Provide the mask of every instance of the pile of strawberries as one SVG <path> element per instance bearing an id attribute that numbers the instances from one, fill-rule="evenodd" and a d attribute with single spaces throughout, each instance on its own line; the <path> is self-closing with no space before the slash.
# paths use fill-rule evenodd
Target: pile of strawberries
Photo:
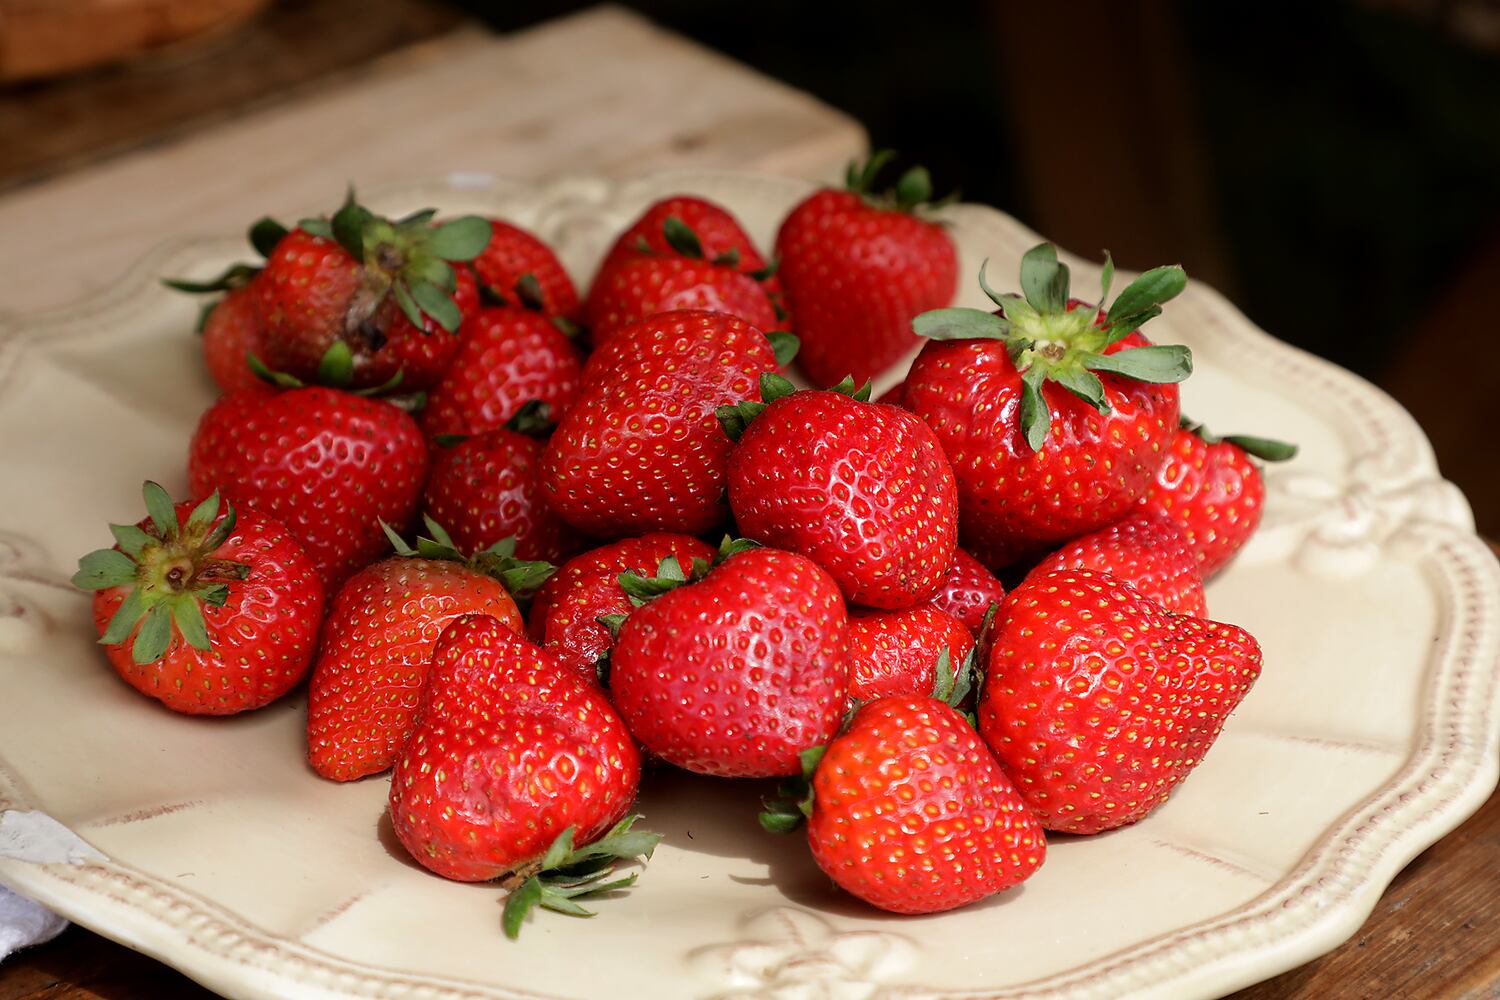
<path id="1" fill-rule="evenodd" d="M 112 527 L 116 545 L 83 557 L 75 583 L 94 592 L 94 618 L 109 660 L 128 684 L 180 712 L 219 716 L 262 707 L 308 680 L 306 757 L 316 774 L 338 783 L 391 771 L 389 813 L 400 841 L 422 865 L 453 880 L 505 880 L 510 935 L 534 905 L 585 915 L 578 898 L 625 887 L 636 876 L 610 877 L 619 860 L 648 857 L 659 838 L 630 815 L 645 760 L 720 778 L 782 779 L 761 820 L 774 833 L 805 826 L 813 857 L 839 886 L 883 909 L 915 914 L 957 907 L 1022 882 L 1044 862 L 1045 830 L 1090 835 L 1144 818 L 1196 767 L 1262 668 L 1258 643 L 1242 629 L 1207 619 L 1203 587 L 1255 530 L 1264 489 L 1250 457 L 1289 458 L 1290 447 L 1252 438 L 1213 438 L 1180 420 L 1177 385 L 1192 369 L 1186 347 L 1151 344 L 1140 331 L 1186 283 L 1177 267 L 1149 270 L 1110 301 L 1113 266 L 1107 262 L 1097 306 L 1071 297 L 1069 270 L 1046 243 L 1024 255 L 1016 294 L 979 281 L 996 310 L 950 309 L 958 258 L 919 167 L 878 193 L 883 156 L 791 209 L 769 263 L 725 208 L 687 195 L 655 203 L 612 246 L 583 302 L 555 254 L 534 236 L 498 218 L 378 217 L 350 198 L 332 217 L 254 225 L 250 238 L 264 260 L 183 290 L 218 293 L 201 329 L 205 363 L 223 393 L 201 418 L 187 457 L 188 501 L 145 484 L 146 519 Z M 868 384 L 923 341 L 903 385 L 872 403 Z M 800 390 L 783 375 L 795 356 L 805 379 L 828 390 Z"/>

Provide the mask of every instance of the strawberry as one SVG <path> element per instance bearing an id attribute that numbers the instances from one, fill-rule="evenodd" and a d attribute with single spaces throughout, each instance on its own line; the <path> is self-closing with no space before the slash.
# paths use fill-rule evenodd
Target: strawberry
<path id="1" fill-rule="evenodd" d="M 816 862 L 841 888 L 881 909 L 904 914 L 932 913 L 960 907 L 1012 887 L 1030 877 L 1045 861 L 1046 841 L 1038 821 L 964 716 L 937 698 L 908 696 L 882 698 L 858 709 L 848 728 L 821 752 L 807 755 L 814 766 L 807 838 Z"/>
<path id="2" fill-rule="evenodd" d="M 491 300 L 499 300 L 507 305 L 524 304 L 536 309 L 546 316 L 574 320 L 580 308 L 578 294 L 565 268 L 550 247 L 528 231 L 500 219 L 490 219 L 491 234 L 487 243 L 470 264 L 482 289 Z"/>
<path id="3" fill-rule="evenodd" d="M 422 435 L 411 417 L 393 405 L 325 387 L 305 387 L 273 393 L 253 389 L 225 395 L 203 414 L 191 441 L 188 468 L 190 489 L 199 497 L 218 489 L 227 499 L 281 521 L 311 557 L 326 592 L 333 593 L 348 575 L 388 550 L 379 521 L 404 526 L 415 513 L 429 462 Z"/>
<path id="4" fill-rule="evenodd" d="M 771 549 L 753 548 L 727 556 L 702 579 L 680 585 L 632 611 L 622 624 L 611 656 L 610 688 L 620 714 L 642 745 L 668 762 L 694 772 L 723 777 L 762 777 L 797 773 L 801 750 L 826 742 L 837 730 L 848 697 L 847 618 L 843 598 L 829 574 L 803 555 Z"/>
<path id="5" fill-rule="evenodd" d="M 431 209 L 394 221 L 374 215 L 354 200 L 353 192 L 331 220 L 307 219 L 278 242 L 259 279 L 267 365 L 301 380 L 339 381 L 358 388 L 386 385 L 398 379 L 404 388 L 421 389 L 438 382 L 458 346 L 461 322 L 478 307 L 477 287 L 469 270 L 450 263 L 470 260 L 482 250 L 491 233 L 488 221 L 471 215 L 433 226 Z"/>
<path id="6" fill-rule="evenodd" d="M 504 877 L 512 891 L 503 921 L 512 938 L 533 903 L 586 915 L 573 897 L 621 888 L 634 879 L 599 884 L 609 864 L 587 865 L 592 860 L 649 856 L 659 837 L 629 830 L 632 821 L 621 823 L 637 792 L 641 760 L 633 741 L 601 691 L 563 670 L 552 656 L 487 615 L 464 615 L 451 622 L 438 640 L 415 728 L 394 766 L 389 795 L 389 812 L 397 839 L 418 863 L 447 878 L 474 883 Z M 575 853 L 575 847 L 597 843 L 592 851 Z"/>
<path id="7" fill-rule="evenodd" d="M 883 404 L 896 406 L 904 408 L 904 403 L 905 381 L 903 380 L 887 390 L 876 401 Z"/>
<path id="8" fill-rule="evenodd" d="M 853 702 L 862 703 L 889 696 L 927 696 L 937 691 L 941 673 L 939 662 L 946 652 L 945 670 L 964 662 L 974 647 L 974 639 L 963 623 L 927 604 L 900 610 L 858 612 L 850 616 L 849 629 L 850 697 Z"/>
<path id="9" fill-rule="evenodd" d="M 978 712 L 980 732 L 1045 828 L 1070 833 L 1096 833 L 1138 821 L 1159 806 L 1200 761 L 1261 671 L 1261 651 L 1253 636 L 1235 626 L 1172 613 L 1113 576 L 1086 570 L 1064 570 L 1028 578 L 1009 595 L 1001 608 Z"/>
<path id="10" fill-rule="evenodd" d="M 265 385 L 247 362 L 247 355 L 264 354 L 264 330 L 259 311 L 259 291 L 252 279 L 251 283 L 229 290 L 206 314 L 202 330 L 202 346 L 205 364 L 211 376 L 223 393 L 246 389 L 262 389 Z"/>
<path id="11" fill-rule="evenodd" d="M 713 548 L 699 540 L 685 535 L 658 533 L 612 543 L 579 555 L 562 566 L 543 586 L 532 606 L 528 624 L 530 635 L 567 665 L 592 678 L 598 664 L 609 652 L 615 639 L 601 619 L 613 615 L 628 615 L 634 607 L 620 580 L 622 574 L 651 577 L 666 559 L 674 560 L 679 567 L 691 567 L 696 560 L 710 561 L 715 555 Z"/>
<path id="12" fill-rule="evenodd" d="M 1267 461 L 1285 461 L 1296 455 L 1296 446 L 1269 439 L 1239 435 L 1214 437 L 1201 425 L 1185 420 L 1173 437 L 1166 457 L 1140 506 L 1170 518 L 1180 525 L 1197 560 L 1199 571 L 1205 579 L 1221 569 L 1249 538 L 1259 524 L 1265 491 L 1261 476 L 1251 456 Z"/>
<path id="13" fill-rule="evenodd" d="M 547 405 L 547 416 L 554 422 L 560 419 L 578 397 L 582 366 L 576 347 L 554 321 L 537 311 L 520 308 L 484 308 L 465 322 L 463 340 L 442 380 L 430 391 L 420 422 L 427 435 L 477 434 L 502 428 L 530 402 L 537 401 Z"/>
<path id="14" fill-rule="evenodd" d="M 1030 575 L 1038 576 L 1063 569 L 1083 569 L 1106 573 L 1130 585 L 1143 595 L 1175 613 L 1203 617 L 1207 612 L 1203 587 L 1195 556 L 1182 530 L 1169 518 L 1149 513 L 1141 513 L 1074 540 L 1051 554 L 1034 568 Z"/>
<path id="15" fill-rule="evenodd" d="M 980 275 L 981 284 L 1004 315 L 973 309 L 947 309 L 921 314 L 912 327 L 931 340 L 916 360 L 906 382 L 904 402 L 934 429 L 953 467 L 958 484 L 961 542 L 991 568 L 1005 566 L 1121 519 L 1146 494 L 1179 419 L 1177 383 L 1191 372 L 1191 357 L 1185 346 L 1152 346 L 1136 329 L 1161 312 L 1161 304 L 1181 292 L 1186 280 L 1180 267 L 1158 268 L 1139 277 L 1103 312 L 1068 299 L 1069 272 L 1050 244 L 1041 244 L 1023 255 L 1020 283 L 1026 297 L 995 294 Z M 1107 300 L 1113 269 L 1106 263 L 1102 297 Z"/>
<path id="16" fill-rule="evenodd" d="M 747 538 L 809 556 L 829 572 L 839 584 L 849 602 L 879 608 L 902 608 L 927 600 L 937 591 L 953 559 L 957 528 L 957 500 L 953 474 L 935 436 L 920 418 L 903 409 L 868 402 L 868 386 L 856 393 L 849 381 L 833 392 L 794 391 L 790 382 L 775 375 L 762 375 L 759 400 L 719 409 L 726 434 L 737 441 L 728 465 L 729 501 L 738 527 Z"/>
<path id="17" fill-rule="evenodd" d="M 93 617 L 109 662 L 127 683 L 179 713 L 225 715 L 262 707 L 286 693 L 305 673 L 314 653 L 324 594 L 312 562 L 282 524 L 249 510 L 237 510 L 214 493 L 198 504 L 175 503 L 159 485 L 147 481 L 142 489 L 149 516 L 135 525 L 110 525 L 116 546 L 84 555 L 72 583 L 94 593 Z"/>
<path id="18" fill-rule="evenodd" d="M 768 338 L 744 322 L 720 313 L 685 311 L 652 316 L 618 334 L 624 342 L 616 363 L 591 369 L 593 379 L 550 437 L 542 455 L 542 480 L 549 505 L 566 521 L 585 533 L 600 537 L 619 537 L 661 530 L 700 535 L 722 523 L 728 513 L 724 497 L 730 445 L 714 413 L 719 406 L 744 400 L 757 391 L 759 375 L 776 371 L 778 364 Z"/>
<path id="19" fill-rule="evenodd" d="M 960 548 L 955 550 L 954 561 L 938 591 L 929 604 L 961 621 L 976 637 L 982 626 L 986 611 L 1006 596 L 1002 583 L 972 555 Z"/>
<path id="20" fill-rule="evenodd" d="M 728 314 L 764 331 L 772 329 L 778 324 L 775 309 L 759 281 L 730 266 L 683 256 L 662 256 L 639 254 L 600 274 L 589 293 L 586 309 L 588 333 L 595 347 L 608 343 L 622 330 L 644 317 L 676 310 L 703 310 Z"/>
<path id="21" fill-rule="evenodd" d="M 454 442 L 445 442 L 434 449 L 423 501 L 425 512 L 447 528 L 461 550 L 474 551 L 487 548 L 504 539 L 513 539 L 517 558 L 557 562 L 578 548 L 576 536 L 546 504 L 539 479 L 541 444 L 533 438 L 513 430 L 500 429 Z"/>
<path id="22" fill-rule="evenodd" d="M 524 624 L 506 583 L 521 592 L 538 584 L 550 565 L 518 562 L 503 550 L 488 550 L 466 560 L 435 521 L 427 521 L 431 538 L 421 539 L 416 550 L 391 533 L 398 554 L 365 567 L 347 580 L 330 603 L 309 690 L 307 734 L 309 763 L 322 777 L 345 782 L 389 769 L 411 733 L 434 648 L 445 627 L 462 614 L 485 614 L 518 633 Z"/>
<path id="23" fill-rule="evenodd" d="M 863 168 L 850 164 L 847 191 L 821 189 L 793 208 L 781 226 L 776 242 L 781 280 L 804 347 L 798 362 L 811 382 L 828 385 L 850 374 L 858 385 L 872 379 L 918 345 L 910 324 L 917 314 L 949 304 L 957 288 L 958 264 L 955 246 L 942 225 L 920 218 L 916 211 L 931 198 L 931 182 L 924 168 L 913 168 L 899 180 L 894 191 L 881 195 L 870 192 L 876 177 L 893 153 L 877 153 Z"/>
<path id="24" fill-rule="evenodd" d="M 709 200 L 689 195 L 676 195 L 654 203 L 618 237 L 600 265 L 600 273 L 605 272 L 640 254 L 663 256 L 678 255 L 721 262 L 751 275 L 767 270 L 767 263 L 739 223 L 727 209 Z"/>

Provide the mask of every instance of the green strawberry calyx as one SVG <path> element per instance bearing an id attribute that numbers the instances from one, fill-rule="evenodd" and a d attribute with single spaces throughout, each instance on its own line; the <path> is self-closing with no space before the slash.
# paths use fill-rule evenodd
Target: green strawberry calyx
<path id="1" fill-rule="evenodd" d="M 799 752 L 800 773 L 783 779 L 778 785 L 776 797 L 763 800 L 764 809 L 758 816 L 761 827 L 769 833 L 784 834 L 793 832 L 811 815 L 814 803 L 813 776 L 827 750 L 827 745 L 818 745 Z"/>
<path id="2" fill-rule="evenodd" d="M 452 297 L 457 285 L 453 263 L 471 261 L 488 245 L 492 232 L 490 221 L 475 215 L 464 216 L 433 225 L 436 209 L 423 209 L 393 221 L 378 215 L 357 202 L 352 186 L 342 207 L 330 218 L 301 219 L 298 227 L 310 234 L 335 241 L 362 265 L 363 281 L 346 310 L 345 327 L 351 333 L 362 330 L 388 296 L 392 296 L 404 315 L 420 330 L 425 330 L 424 318 L 429 318 L 450 333 L 458 329 L 462 316 Z"/>
<path id="3" fill-rule="evenodd" d="M 138 665 L 158 661 L 172 644 L 175 630 L 187 645 L 204 652 L 213 648 L 201 605 L 224 606 L 230 595 L 230 583 L 248 578 L 250 565 L 217 557 L 216 552 L 233 533 L 237 518 L 233 506 L 222 502 L 217 491 L 199 503 L 180 525 L 172 499 L 160 485 L 147 480 L 142 491 L 149 517 L 145 525 L 109 525 L 117 544 L 113 548 L 97 550 L 82 557 L 72 583 L 84 591 L 130 588 L 98 641 L 101 645 L 118 646 L 131 639 L 131 656 Z"/>
<path id="4" fill-rule="evenodd" d="M 1034 452 L 1042 447 L 1050 430 L 1051 410 L 1041 391 L 1045 382 L 1054 382 L 1104 414 L 1110 409 L 1098 372 L 1148 383 L 1178 383 L 1192 374 L 1190 349 L 1181 345 L 1150 345 L 1105 352 L 1162 312 L 1162 305 L 1184 291 L 1186 274 L 1178 265 L 1152 268 L 1131 282 L 1105 311 L 1114 274 L 1113 262 L 1107 253 L 1101 280 L 1100 308 L 1070 301 L 1070 273 L 1050 243 L 1042 243 L 1026 252 L 1020 264 L 1021 294 L 1000 294 L 988 285 L 982 264 L 978 281 L 986 295 L 999 307 L 999 313 L 969 308 L 945 308 L 919 314 L 911 326 L 916 334 L 936 340 L 992 339 L 1004 342 L 1021 380 L 1020 423 L 1026 443 Z"/>
<path id="5" fill-rule="evenodd" d="M 864 163 L 854 159 L 849 163 L 846 173 L 846 189 L 857 195 L 871 208 L 913 214 L 939 209 L 957 200 L 960 192 L 954 191 L 937 200 L 933 199 L 933 186 L 929 171 L 923 166 L 914 166 L 903 172 L 892 188 L 877 192 L 875 185 L 880 173 L 898 156 L 894 150 L 885 149 L 874 152 Z"/>
<path id="6" fill-rule="evenodd" d="M 629 571 L 619 574 L 618 581 L 634 607 L 640 607 L 657 597 L 683 586 L 700 581 L 713 569 L 739 553 L 760 547 L 758 542 L 745 538 L 735 538 L 725 534 L 713 561 L 695 557 L 686 572 L 675 556 L 669 556 L 660 561 L 654 576 L 647 576 Z M 618 623 L 613 630 L 617 635 Z"/>
<path id="7" fill-rule="evenodd" d="M 175 290 L 191 294 L 226 292 L 246 285 L 263 269 L 262 265 L 239 262 L 229 266 L 217 276 L 206 281 L 166 278 L 161 279 L 163 285 Z M 279 242 L 288 232 L 286 227 L 271 217 L 262 217 L 249 228 L 248 239 L 252 246 L 263 259 L 269 257 Z"/>
<path id="8" fill-rule="evenodd" d="M 791 381 L 775 373 L 762 373 L 759 382 L 759 399 L 743 400 L 737 403 L 723 405 L 716 408 L 715 415 L 724 431 L 731 441 L 738 441 L 750 424 L 772 403 L 779 399 L 799 391 Z M 872 382 L 868 381 L 862 386 L 856 387 L 852 376 L 846 376 L 842 381 L 826 390 L 843 395 L 860 402 L 869 402 L 872 391 Z"/>
<path id="9" fill-rule="evenodd" d="M 601 838 L 583 847 L 574 847 L 575 827 L 569 826 L 555 839 L 542 857 L 505 877 L 501 885 L 509 890 L 502 914 L 502 925 L 505 935 L 512 940 L 517 938 L 523 923 L 536 906 L 573 916 L 590 917 L 596 914 L 577 903 L 577 899 L 623 890 L 636 883 L 638 873 L 606 881 L 620 861 L 649 860 L 662 837 L 659 833 L 632 829 L 641 816 L 632 815 L 623 819 Z"/>
<path id="10" fill-rule="evenodd" d="M 1195 422 L 1185 416 L 1180 418 L 1180 428 L 1197 436 L 1207 444 L 1228 443 L 1237 447 L 1254 457 L 1269 462 L 1278 462 L 1290 460 L 1298 453 L 1298 445 L 1274 439 L 1256 436 L 1234 434 L 1215 437 L 1202 423 Z"/>
<path id="11" fill-rule="evenodd" d="M 445 529 L 429 516 L 424 515 L 422 519 L 429 535 L 419 536 L 415 546 L 410 545 L 386 521 L 379 524 L 399 557 L 431 559 L 458 562 L 501 583 L 516 601 L 521 602 L 530 599 L 557 569 L 552 564 L 542 560 L 520 560 L 515 557 L 516 539 L 512 537 L 502 539 L 487 548 L 469 555 L 462 553 Z"/>
<path id="12" fill-rule="evenodd" d="M 277 389 L 289 389 L 304 388 L 310 384 L 343 390 L 355 395 L 369 397 L 389 397 L 404 381 L 404 371 L 398 371 L 384 383 L 360 389 L 351 389 L 354 373 L 354 354 L 349 342 L 336 339 L 322 355 L 315 373 L 310 383 L 287 372 L 271 369 L 258 355 L 248 351 L 245 356 L 246 364 L 257 378 Z M 425 404 L 425 392 L 412 395 L 412 408 L 419 408 Z"/>

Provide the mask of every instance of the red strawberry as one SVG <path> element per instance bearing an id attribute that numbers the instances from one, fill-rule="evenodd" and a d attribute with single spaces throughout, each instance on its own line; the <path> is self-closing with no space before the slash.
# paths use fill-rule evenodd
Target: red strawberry
<path id="1" fill-rule="evenodd" d="M 703 310 L 728 314 L 764 331 L 777 326 L 776 311 L 759 281 L 729 266 L 681 256 L 660 256 L 640 254 L 600 274 L 591 289 L 587 303 L 587 327 L 594 346 L 606 344 L 623 329 L 645 317 L 676 310 Z"/>
<path id="2" fill-rule="evenodd" d="M 833 579 L 812 561 L 798 554 L 754 547 L 730 556 L 701 579 L 667 592 L 632 612 L 622 625 L 611 656 L 610 688 L 617 708 L 640 744 L 670 763 L 698 773 L 724 777 L 762 777 L 798 773 L 800 751 L 825 742 L 836 733 L 848 697 L 847 620 L 844 602 Z"/>
<path id="3" fill-rule="evenodd" d="M 889 696 L 930 696 L 937 689 L 939 678 L 938 662 L 943 652 L 947 651 L 949 670 L 957 670 L 975 646 L 973 636 L 961 622 L 930 606 L 924 605 L 901 610 L 861 612 L 851 615 L 849 627 L 850 699 L 862 703 Z"/>
<path id="4" fill-rule="evenodd" d="M 1166 461 L 1160 467 L 1141 506 L 1170 518 L 1182 527 L 1204 579 L 1221 569 L 1252 535 L 1260 520 L 1265 491 L 1260 473 L 1250 455 L 1267 461 L 1284 461 L 1296 455 L 1296 446 L 1269 439 L 1239 435 L 1220 438 L 1210 435 L 1202 425 L 1187 422 L 1173 435 Z"/>
<path id="5" fill-rule="evenodd" d="M 557 562 L 578 548 L 578 538 L 545 503 L 539 478 L 541 444 L 532 437 L 503 428 L 434 449 L 423 500 L 427 515 L 447 528 L 461 551 L 483 550 L 505 539 L 514 539 L 514 553 L 519 559 Z"/>
<path id="6" fill-rule="evenodd" d="M 782 283 L 804 347 L 798 362 L 813 383 L 831 384 L 850 374 L 858 385 L 872 379 L 918 345 L 910 325 L 917 314 L 949 304 L 957 288 L 957 252 L 943 226 L 918 217 L 914 210 L 931 198 L 931 183 L 925 170 L 916 167 L 901 178 L 894 191 L 880 196 L 870 192 L 876 176 L 892 154 L 886 152 L 874 156 L 862 170 L 851 163 L 848 191 L 820 190 L 795 207 L 782 224 L 776 243 Z"/>
<path id="7" fill-rule="evenodd" d="M 694 196 L 678 195 L 654 203 L 628 228 L 619 236 L 599 267 L 602 273 L 641 253 L 660 256 L 681 255 L 700 259 L 730 261 L 743 273 L 752 274 L 766 270 L 766 262 L 738 222 L 727 209 L 711 201 Z"/>
<path id="8" fill-rule="evenodd" d="M 991 605 L 1003 599 L 1006 593 L 1001 582 L 975 558 L 962 549 L 956 549 L 954 561 L 938 592 L 929 603 L 934 607 L 949 614 L 963 623 L 976 637 L 982 627 L 985 614 Z"/>
<path id="9" fill-rule="evenodd" d="M 1178 390 L 1172 383 L 1186 378 L 1192 365 L 1185 346 L 1152 346 L 1135 329 L 1160 312 L 1160 305 L 1180 292 L 1186 280 L 1180 268 L 1157 268 L 1131 283 L 1105 315 L 1068 299 L 1069 273 L 1050 244 L 1041 244 L 1023 256 L 1020 282 L 1026 297 L 988 293 L 1003 308 L 1004 316 L 973 309 L 941 309 L 918 317 L 913 328 L 932 339 L 914 363 L 906 383 L 905 404 L 933 427 L 957 476 L 962 544 L 992 568 L 1007 565 L 1119 520 L 1144 496 L 1163 458 L 1178 417 Z M 1112 268 L 1106 265 L 1104 293 L 1107 299 Z"/>
<path id="10" fill-rule="evenodd" d="M 466 561 L 442 532 L 434 530 L 417 551 L 400 544 L 397 555 L 374 563 L 350 577 L 331 601 L 310 683 L 307 726 L 309 763 L 322 777 L 346 782 L 390 768 L 411 733 L 436 642 L 447 625 L 462 614 L 486 614 L 518 633 L 524 628 L 521 616 L 502 578 L 519 579 L 535 569 L 497 555 Z"/>
<path id="11" fill-rule="evenodd" d="M 474 882 L 506 877 L 513 892 L 505 914 L 506 932 L 514 937 L 530 904 L 568 904 L 569 897 L 623 886 L 594 883 L 572 892 L 566 879 L 553 883 L 543 872 L 587 861 L 572 850 L 609 834 L 629 834 L 629 822 L 617 825 L 635 799 L 641 759 L 632 739 L 602 693 L 562 668 L 551 655 L 495 620 L 478 614 L 456 618 L 438 641 L 415 730 L 396 762 L 390 786 L 389 812 L 397 838 L 416 861 L 445 878 Z M 615 857 L 648 856 L 659 838 L 637 832 L 596 849 Z"/>
<path id="12" fill-rule="evenodd" d="M 1037 576 L 1063 569 L 1083 569 L 1107 573 L 1132 586 L 1143 595 L 1175 613 L 1203 617 L 1207 612 L 1202 582 L 1194 554 L 1188 546 L 1183 532 L 1169 519 L 1158 515 L 1142 513 L 1074 540 L 1053 553 L 1033 568 L 1030 575 Z"/>
<path id="13" fill-rule="evenodd" d="M 840 391 L 793 392 L 791 382 L 770 374 L 761 379 L 761 401 L 720 410 L 726 433 L 738 441 L 730 457 L 728 476 L 730 506 L 742 534 L 758 542 L 810 556 L 833 576 L 850 602 L 879 608 L 902 608 L 930 599 L 940 586 L 953 559 L 957 528 L 957 500 L 953 475 L 939 443 L 921 419 L 903 409 L 867 402 L 867 389 L 852 397 Z"/>
<path id="14" fill-rule="evenodd" d="M 578 315 L 579 299 L 571 278 L 552 249 L 528 231 L 500 219 L 490 219 L 491 235 L 483 250 L 472 261 L 473 271 L 489 296 L 511 304 L 527 304 L 548 316 L 574 320 Z"/>
<path id="15" fill-rule="evenodd" d="M 449 434 L 477 434 L 504 427 L 528 402 L 537 401 L 548 406 L 547 415 L 552 421 L 560 420 L 578 396 L 582 367 L 576 346 L 549 318 L 531 309 L 491 308 L 481 310 L 465 323 L 463 340 L 445 376 L 430 393 L 421 417 L 422 428 L 430 436 Z"/>
<path id="16" fill-rule="evenodd" d="M 904 407 L 905 380 L 893 386 L 880 396 L 876 401 L 883 404 Z"/>
<path id="17" fill-rule="evenodd" d="M 816 862 L 842 889 L 884 910 L 912 914 L 949 910 L 1000 892 L 1029 878 L 1043 863 L 1047 846 L 1039 823 L 965 717 L 939 699 L 924 697 L 890 697 L 860 707 L 846 732 L 834 739 L 815 766 L 808 838 Z"/>
<path id="18" fill-rule="evenodd" d="M 981 733 L 1045 828 L 1070 833 L 1091 834 L 1136 822 L 1160 805 L 1207 753 L 1223 724 L 1260 674 L 1262 654 L 1254 638 L 1236 626 L 1172 614 L 1115 577 L 1085 570 L 1064 570 L 1028 579 L 1008 596 L 1000 612 L 978 713 Z"/>
<path id="19" fill-rule="evenodd" d="M 652 577 L 665 559 L 674 559 L 681 568 L 691 567 L 695 560 L 712 560 L 716 551 L 700 540 L 684 535 L 660 533 L 624 540 L 583 553 L 562 566 L 543 586 L 533 604 L 528 624 L 530 635 L 567 665 L 592 678 L 599 660 L 611 649 L 614 639 L 600 619 L 612 615 L 627 615 L 635 608 L 620 581 L 621 574 Z"/>
<path id="20" fill-rule="evenodd" d="M 471 215 L 433 227 L 429 210 L 395 222 L 376 216 L 355 202 L 352 195 L 332 220 L 308 219 L 279 241 L 267 260 L 260 281 L 267 365 L 306 382 L 316 379 L 363 388 L 384 385 L 400 375 L 403 388 L 424 388 L 438 381 L 459 345 L 459 330 L 464 316 L 478 308 L 477 287 L 468 268 L 453 268 L 449 262 L 469 260 L 481 251 L 491 232 L 487 221 Z"/>
<path id="21" fill-rule="evenodd" d="M 324 595 L 312 562 L 282 525 L 257 513 L 223 504 L 216 493 L 198 504 L 173 502 L 159 485 L 147 481 L 143 490 L 150 517 L 134 525 L 110 525 L 118 545 L 83 556 L 72 583 L 95 594 L 92 614 L 109 662 L 126 682 L 174 710 L 190 714 L 225 715 L 262 707 L 283 695 L 304 675 L 314 652 Z"/>
<path id="22" fill-rule="evenodd" d="M 550 506 L 582 532 L 601 537 L 621 537 L 660 529 L 698 535 L 720 525 L 728 514 L 724 497 L 730 445 L 715 415 L 716 407 L 743 400 L 758 392 L 759 375 L 777 370 L 777 361 L 767 337 L 743 322 L 725 314 L 688 311 L 653 316 L 620 333 L 627 349 L 616 364 L 593 370 L 592 380 L 549 440 L 543 454 L 542 479 Z"/>
<path id="23" fill-rule="evenodd" d="M 324 387 L 307 387 L 274 393 L 243 391 L 225 395 L 203 414 L 191 441 L 188 468 L 190 488 L 199 497 L 219 489 L 227 499 L 281 521 L 306 550 L 329 594 L 350 574 L 388 550 L 379 521 L 404 526 L 415 513 L 429 462 L 422 435 L 411 417 L 391 404 Z"/>
<path id="24" fill-rule="evenodd" d="M 206 316 L 202 332 L 202 345 L 205 364 L 216 384 L 226 393 L 244 389 L 265 389 L 265 385 L 247 362 L 247 356 L 264 354 L 264 332 L 259 311 L 259 292 L 253 282 L 228 291 Z"/>

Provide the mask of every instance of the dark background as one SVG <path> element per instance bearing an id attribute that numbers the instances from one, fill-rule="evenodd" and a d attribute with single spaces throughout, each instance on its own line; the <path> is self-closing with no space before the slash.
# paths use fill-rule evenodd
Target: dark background
<path id="1" fill-rule="evenodd" d="M 1085 0 L 1047 4 L 970 0 L 923 4 L 637 0 L 624 6 L 824 100 L 863 122 L 873 142 L 929 166 L 938 185 L 1000 207 L 1074 252 L 1095 256 L 1106 246 L 1126 268 L 1176 262 L 1229 295 L 1261 327 L 1376 381 L 1412 410 L 1434 441 L 1443 471 L 1469 494 L 1484 532 L 1500 536 L 1500 451 L 1492 443 L 1500 338 L 1500 0 L 1270 0 L 1241 4 L 1181 0 Z M 249 83 L 223 82 L 224 92 L 266 87 L 265 76 L 281 74 L 288 90 L 330 67 L 346 67 L 474 16 L 505 32 L 590 6 L 580 0 L 280 0 L 249 28 L 278 56 Z M 125 66 L 0 89 L 0 187 L 112 152 L 124 102 L 135 116 L 156 115 L 163 136 L 208 106 L 176 112 Z M 37 115 L 49 121 L 50 143 L 10 141 Z M 558 73 L 587 73 L 587 65 L 564 66 Z"/>

